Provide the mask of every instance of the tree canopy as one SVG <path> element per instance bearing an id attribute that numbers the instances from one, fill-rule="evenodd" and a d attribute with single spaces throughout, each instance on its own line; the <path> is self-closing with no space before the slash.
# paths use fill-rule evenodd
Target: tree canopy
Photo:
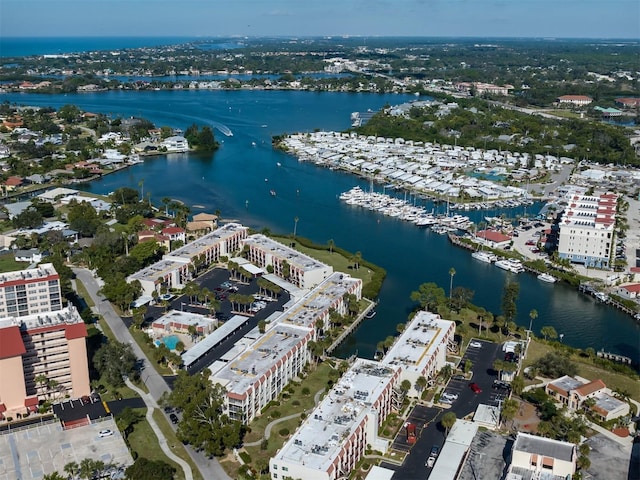
<path id="1" fill-rule="evenodd" d="M 190 375 L 184 371 L 179 371 L 174 388 L 168 399 L 168 403 L 183 410 L 183 416 L 177 431 L 178 437 L 181 441 L 189 443 L 197 448 L 201 448 L 209 455 L 219 456 L 224 454 L 225 449 L 234 447 L 240 443 L 243 431 L 242 425 L 239 421 L 231 420 L 224 412 L 224 398 L 226 391 L 221 385 L 212 383 L 208 375 L 201 373 Z"/>
<path id="2" fill-rule="evenodd" d="M 136 361 L 136 357 L 130 345 L 111 340 L 100 347 L 96 352 L 93 358 L 93 364 L 100 374 L 104 377 L 107 382 L 116 387 L 124 385 L 123 376 L 131 376 L 134 372 Z"/>
<path id="3" fill-rule="evenodd" d="M 149 460 L 143 457 L 138 457 L 132 465 L 127 468 L 125 472 L 126 478 L 130 480 L 172 480 L 176 472 L 175 468 L 166 462 L 159 460 Z"/>

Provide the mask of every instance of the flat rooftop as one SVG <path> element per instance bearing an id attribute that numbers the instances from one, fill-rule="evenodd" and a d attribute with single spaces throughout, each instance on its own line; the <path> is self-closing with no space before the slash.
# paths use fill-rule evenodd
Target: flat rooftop
<path id="1" fill-rule="evenodd" d="M 261 234 L 254 234 L 245 239 L 244 243 L 248 245 L 253 245 L 263 250 L 270 252 L 274 257 L 285 259 L 292 265 L 304 271 L 311 271 L 324 268 L 330 268 L 330 267 L 304 254 L 284 245 Z"/>
<path id="2" fill-rule="evenodd" d="M 568 392 L 584 385 L 585 383 L 572 377 L 568 376 L 564 376 L 549 382 L 549 384 L 558 388 L 566 392 Z"/>
<path id="3" fill-rule="evenodd" d="M 277 321 L 284 324 L 290 324 L 312 328 L 319 317 L 329 310 L 335 302 L 343 297 L 356 284 L 362 281 L 340 272 L 334 272 L 326 279 L 307 294 L 298 302 L 285 312 Z"/>
<path id="4" fill-rule="evenodd" d="M 183 325 L 206 328 L 208 328 L 216 321 L 212 319 L 200 314 L 174 310 L 173 310 L 153 321 L 153 325 L 156 329 L 161 325 L 167 326 L 173 323 L 177 323 Z"/>
<path id="5" fill-rule="evenodd" d="M 80 323 L 85 324 L 75 307 L 69 306 L 60 310 L 43 313 L 34 314 L 18 317 L 10 317 L 0 318 L 0 328 L 4 328 L 12 326 L 24 327 L 28 330 L 32 330 L 47 327 L 52 327 L 58 325 L 71 325 Z"/>
<path id="6" fill-rule="evenodd" d="M 185 265 L 189 261 L 187 259 L 172 257 L 166 257 L 151 265 L 130 275 L 127 279 L 136 280 L 145 280 L 155 282 L 159 278 L 171 273 L 181 266 Z"/>
<path id="7" fill-rule="evenodd" d="M 382 360 L 385 365 L 399 365 L 405 370 L 421 372 L 437 347 L 441 345 L 448 331 L 455 322 L 441 319 L 437 314 L 420 310 L 407 326 L 395 343 Z"/>
<path id="8" fill-rule="evenodd" d="M 370 360 L 357 359 L 353 365 L 333 387 L 324 399 L 309 415 L 295 433 L 276 455 L 276 460 L 298 464 L 304 464 L 307 468 L 322 471 L 326 471 L 340 453 L 344 439 L 353 433 L 367 415 L 372 412 L 372 404 L 378 399 L 397 373 L 399 367 L 389 367 Z M 373 429 L 377 431 L 377 424 Z"/>
<path id="9" fill-rule="evenodd" d="M 570 443 L 545 438 L 523 433 L 518 433 L 514 446 L 514 450 L 520 451 L 532 454 L 536 454 L 569 462 L 572 461 L 575 445 Z"/>
<path id="10" fill-rule="evenodd" d="M 220 383 L 224 385 L 228 393 L 243 396 L 247 392 L 248 388 L 275 366 L 290 352 L 297 346 L 302 344 L 307 336 L 310 335 L 310 329 L 283 325 L 274 325 L 262 335 L 243 352 L 218 370 L 212 372 L 211 379 L 216 383 Z"/>
<path id="11" fill-rule="evenodd" d="M 133 460 L 113 418 L 108 418 L 90 425 L 64 430 L 58 421 L 14 431 L 0 433 L 0 480 L 40 480 L 45 475 L 56 471 L 62 474 L 65 464 L 72 462 L 79 463 L 86 458 L 127 466 L 132 464 Z M 112 430 L 113 436 L 99 437 L 98 432 L 106 429 Z"/>
<path id="12" fill-rule="evenodd" d="M 182 356 L 183 361 L 185 368 L 189 366 L 197 361 L 210 350 L 226 339 L 230 335 L 247 322 L 250 318 L 243 316 L 235 315 L 222 325 L 186 351 Z"/>
<path id="13" fill-rule="evenodd" d="M 0 287 L 5 287 L 3 284 L 16 281 L 26 281 L 31 282 L 51 276 L 57 276 L 57 272 L 51 263 L 39 265 L 37 268 L 1 273 L 0 276 Z"/>
<path id="14" fill-rule="evenodd" d="M 230 223 L 224 225 L 192 242 L 189 243 L 177 249 L 170 254 L 171 257 L 181 257 L 191 259 L 210 248 L 210 247 L 235 235 L 239 232 L 242 231 L 246 232 L 249 228 L 237 223 Z"/>

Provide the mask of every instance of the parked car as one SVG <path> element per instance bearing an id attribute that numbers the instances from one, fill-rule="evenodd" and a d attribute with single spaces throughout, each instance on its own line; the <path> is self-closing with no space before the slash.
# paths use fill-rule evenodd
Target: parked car
<path id="1" fill-rule="evenodd" d="M 471 383 L 469 386 L 472 391 L 476 394 L 478 394 L 482 392 L 482 390 L 477 383 Z"/>
<path id="2" fill-rule="evenodd" d="M 114 432 L 112 430 L 108 429 L 104 429 L 104 430 L 99 431 L 99 437 L 103 438 L 106 437 L 113 435 Z"/>
<path id="3" fill-rule="evenodd" d="M 175 413 L 171 413 L 169 416 L 170 420 L 173 424 L 176 424 L 180 421 Z"/>
<path id="4" fill-rule="evenodd" d="M 481 348 L 482 346 L 481 342 L 473 341 L 469 343 L 469 347 L 476 348 Z"/>
<path id="5" fill-rule="evenodd" d="M 164 408 L 164 412 L 167 414 L 173 413 L 174 409 L 173 407 L 169 406 L 165 406 Z"/>
<path id="6" fill-rule="evenodd" d="M 427 460 L 425 464 L 425 465 L 427 468 L 431 468 L 434 466 L 436 458 L 432 456 L 429 456 Z"/>
<path id="7" fill-rule="evenodd" d="M 452 401 L 457 399 L 458 398 L 458 394 L 445 392 L 441 396 L 441 398 L 444 398 L 452 400 Z"/>
<path id="8" fill-rule="evenodd" d="M 506 382 L 498 380 L 494 380 L 493 384 L 493 388 L 497 389 L 506 390 L 510 390 L 511 388 L 510 384 Z"/>
<path id="9" fill-rule="evenodd" d="M 430 452 L 430 456 L 434 458 L 435 459 L 439 455 L 440 447 L 437 445 L 433 445 Z"/>
<path id="10" fill-rule="evenodd" d="M 453 381 L 454 380 L 466 380 L 466 379 L 465 375 L 461 374 L 456 374 L 451 377 Z"/>

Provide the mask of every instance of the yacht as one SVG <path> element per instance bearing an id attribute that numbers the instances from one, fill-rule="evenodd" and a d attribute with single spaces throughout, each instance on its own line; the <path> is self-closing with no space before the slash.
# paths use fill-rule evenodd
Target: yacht
<path id="1" fill-rule="evenodd" d="M 477 252 L 473 252 L 471 256 L 475 259 L 476 259 L 485 263 L 491 263 L 497 260 L 497 256 L 488 252 L 480 251 L 475 251 Z"/>
<path id="2" fill-rule="evenodd" d="M 547 273 L 542 273 L 537 276 L 537 278 L 540 280 L 544 282 L 550 283 L 554 283 L 558 280 L 556 278 L 551 275 Z"/>
<path id="3" fill-rule="evenodd" d="M 524 271 L 524 268 L 519 260 L 515 259 L 508 258 L 506 259 L 502 259 L 495 262 L 495 265 L 504 270 L 509 271 L 513 273 L 520 273 Z"/>

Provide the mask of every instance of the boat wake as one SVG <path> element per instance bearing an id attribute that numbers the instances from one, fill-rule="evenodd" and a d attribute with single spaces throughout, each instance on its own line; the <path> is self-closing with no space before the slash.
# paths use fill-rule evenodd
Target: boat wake
<path id="1" fill-rule="evenodd" d="M 212 122 L 212 123 L 216 129 L 217 129 L 223 134 L 228 137 L 233 136 L 233 133 L 228 127 L 223 124 L 216 122 Z"/>

